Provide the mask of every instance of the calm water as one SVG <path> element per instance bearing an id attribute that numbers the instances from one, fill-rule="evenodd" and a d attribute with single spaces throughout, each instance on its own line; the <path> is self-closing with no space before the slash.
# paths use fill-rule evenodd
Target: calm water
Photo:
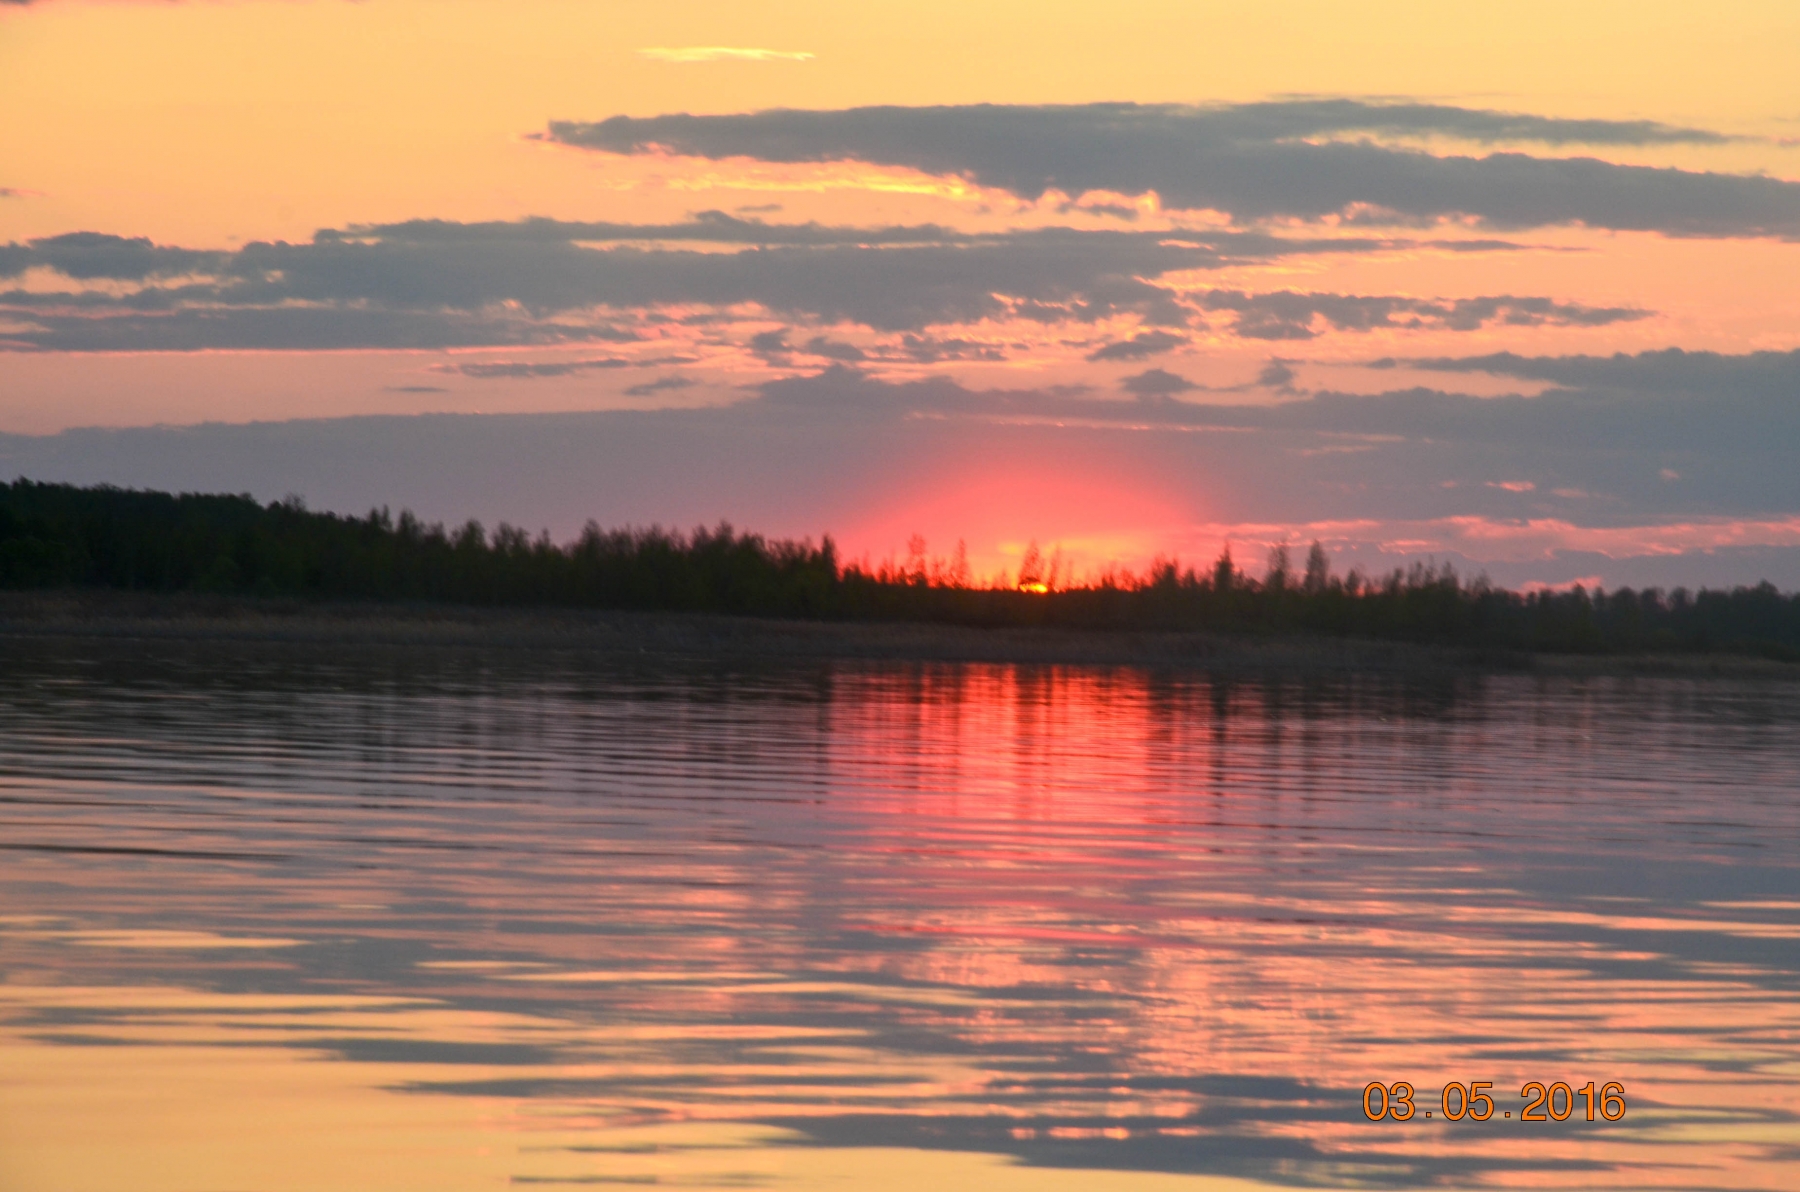
<path id="1" fill-rule="evenodd" d="M 0 1181 L 3 1192 L 464 1189 L 516 1185 L 831 1188 L 1647 1187 L 1796 1189 L 1800 1175 L 1800 685 L 1736 680 L 1483 678 L 1258 684 L 1085 668 L 836 664 L 755 670 L 514 655 L 13 643 L 0 648 Z M 1521 1123 L 1523 1083 L 1623 1084 L 1624 1120 Z M 1443 1122 L 1438 1090 L 1451 1081 L 1492 1081 L 1497 1110 L 1489 1122 Z M 1406 1080 L 1419 1089 L 1412 1122 L 1365 1120 L 1363 1086 Z"/>

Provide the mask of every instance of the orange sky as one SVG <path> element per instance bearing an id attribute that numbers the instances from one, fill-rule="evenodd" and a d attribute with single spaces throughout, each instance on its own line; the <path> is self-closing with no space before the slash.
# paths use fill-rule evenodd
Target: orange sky
<path id="1" fill-rule="evenodd" d="M 1518 5 L 1478 12 L 1427 4 L 951 4 L 616 5 L 403 0 L 141 4 L 52 0 L 0 10 L 0 106 L 32 116 L 0 125 L 0 245 L 88 232 L 224 254 L 267 240 L 306 246 L 316 231 L 419 220 L 508 221 L 528 218 L 673 226 L 709 210 L 776 225 L 932 225 L 950 235 L 1019 236 L 1059 227 L 1092 237 L 1249 231 L 1287 240 L 1381 238 L 1386 247 L 1281 254 L 1145 276 L 1187 306 L 1181 343 L 1133 358 L 1088 358 L 1165 325 L 1130 302 L 1101 316 L 1039 318 L 993 281 L 1012 312 L 886 328 L 827 310 L 795 312 L 752 286 L 730 299 L 595 306 L 619 327 L 600 368 L 593 341 L 552 342 L 577 307 L 549 317 L 524 292 L 464 310 L 483 336 L 450 340 L 206 339 L 211 299 L 169 297 L 203 326 L 185 339 L 148 314 L 146 338 L 77 344 L 99 303 L 142 303 L 207 274 L 77 276 L 54 264 L 17 266 L 0 311 L 0 341 L 12 344 L 0 434 L 47 436 L 71 427 L 253 422 L 375 414 L 512 413 L 732 406 L 769 381 L 844 362 L 883 382 L 946 378 L 974 391 L 1083 387 L 1104 397 L 1151 368 L 1178 377 L 1177 403 L 1272 403 L 1320 392 L 1373 394 L 1414 384 L 1446 388 L 1442 375 L 1366 366 L 1382 358 L 1603 355 L 1677 348 L 1732 354 L 1800 348 L 1800 236 L 1605 229 L 1554 215 L 1515 226 L 1444 214 L 1423 221 L 1263 218 L 1181 206 L 1122 172 L 1116 185 L 1032 195 L 974 178 L 982 161 L 934 172 L 894 160 L 783 162 L 763 156 L 601 153 L 545 138 L 550 122 L 800 109 L 829 113 L 863 105 L 1174 103 L 1230 113 L 1236 104 L 1317 96 L 1596 122 L 1645 122 L 1709 135 L 1554 141 L 1467 136 L 1447 124 L 1416 133 L 1350 131 L 1281 144 L 1371 143 L 1447 161 L 1502 153 L 1800 182 L 1799 13 L 1790 3 Z M 814 505 L 782 524 L 829 525 L 875 554 L 899 549 L 909 519 L 939 542 L 959 531 L 991 565 L 1034 536 L 1112 543 L 1133 564 L 1220 521 L 1197 484 L 1119 483 L 1114 464 L 1084 477 L 1075 447 L 1062 466 L 1083 493 L 1113 485 L 1117 502 L 1086 498 L 1073 521 L 944 511 L 984 476 L 894 490 L 883 507 Z M 1414 312 L 1362 330 L 1321 316 L 1266 332 L 1228 304 L 1285 292 L 1448 306 L 1499 297 L 1553 304 L 1550 318 L 1505 308 L 1472 324 Z M 275 323 L 307 305 L 354 323 L 376 298 L 295 293 L 265 309 Z M 1727 508 L 1710 499 L 1680 513 L 1739 519 L 1792 512 L 1781 493 Z M 1454 390 L 1484 396 L 1542 391 L 1544 382 L 1464 372 Z M 1361 512 L 1324 506 L 1256 524 L 1325 522 Z M 799 355 L 758 350 L 758 333 L 782 334 Z M 734 253 L 741 245 L 657 242 L 649 247 Z M 908 336 L 964 345 L 932 358 Z M 553 522 L 563 513 L 527 507 L 513 515 Z M 508 319 L 531 341 L 492 338 Z M 413 313 L 435 309 L 428 278 Z M 1273 363 L 1286 382 L 1258 382 Z M 339 500 L 321 478 L 315 500 Z"/>
<path id="2" fill-rule="evenodd" d="M 616 191 L 621 171 L 551 153 L 521 140 L 548 120 L 880 103 L 1235 102 L 1288 94 L 1407 96 L 1577 118 L 1650 119 L 1758 137 L 1800 140 L 1792 65 L 1800 45 L 1800 11 L 1779 0 L 1745 3 L 1518 3 L 1483 11 L 1418 2 L 1239 4 L 904 3 L 739 5 L 409 0 L 144 4 L 49 0 L 0 16 L 0 104 L 33 117 L 0 128 L 1 184 L 33 193 L 0 213 L 0 232 L 12 238 L 102 227 L 190 245 L 308 234 L 320 226 L 410 218 L 666 217 L 669 194 Z M 1796 146 L 1760 143 L 1636 154 L 1659 163 L 1800 177 Z M 808 61 L 671 63 L 644 57 L 646 47 L 758 46 L 813 53 Z M 864 197 L 833 193 L 822 210 L 837 213 Z M 803 215 L 821 211 L 784 196 Z"/>

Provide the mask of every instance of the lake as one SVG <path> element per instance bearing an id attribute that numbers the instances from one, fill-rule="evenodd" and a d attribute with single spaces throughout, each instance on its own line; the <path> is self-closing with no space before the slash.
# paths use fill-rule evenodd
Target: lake
<path id="1" fill-rule="evenodd" d="M 514 651 L 14 638 L 0 645 L 0 1182 L 5 1192 L 477 1189 L 508 1187 L 1139 1189 L 1502 1187 L 1795 1189 L 1800 1175 L 1800 683 L 1778 679 L 1492 675 L 1240 680 L 1122 668 L 815 661 L 789 664 Z M 1461 1113 L 1466 1098 L 1474 1082 L 1491 1082 L 1489 1120 Z M 1414 1085 L 1412 1119 L 1368 1118 L 1401 1096 Z M 1550 1092 L 1531 1121 L 1523 1086 Z"/>

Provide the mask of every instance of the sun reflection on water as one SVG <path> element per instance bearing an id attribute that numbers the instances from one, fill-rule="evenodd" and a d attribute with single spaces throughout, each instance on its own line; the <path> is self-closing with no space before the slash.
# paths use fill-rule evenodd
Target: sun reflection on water
<path id="1" fill-rule="evenodd" d="M 1329 1186 L 1784 1187 L 1800 1170 L 1796 868 L 1800 781 L 1790 686 L 1684 680 L 1229 682 L 1125 670 L 910 664 L 739 669 L 460 657 L 303 658 L 255 650 L 232 666 L 170 647 L 164 655 L 23 656 L 0 706 L 0 897 L 0 1186 L 17 1189 L 490 1187 L 505 1183 L 1018 1188 Z M 1621 1124 L 1368 1123 L 1356 1106 L 1366 1081 L 1413 1081 L 1425 1110 L 1446 1080 L 1491 1080 L 1504 1109 L 1526 1080 L 1622 1081 L 1632 1106 Z"/>

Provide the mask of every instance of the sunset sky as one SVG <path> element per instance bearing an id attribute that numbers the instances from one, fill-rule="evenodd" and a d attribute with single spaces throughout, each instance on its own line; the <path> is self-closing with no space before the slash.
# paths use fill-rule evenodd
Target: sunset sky
<path id="1" fill-rule="evenodd" d="M 899 555 L 915 533 L 946 555 L 960 538 L 981 573 L 1012 567 L 1031 541 L 1090 570 L 1171 555 L 1203 564 L 1226 543 L 1256 570 L 1271 543 L 1322 541 L 1339 565 L 1383 569 L 1431 556 L 1509 584 L 1800 584 L 1800 9 L 1794 3 L 1116 3 L 608 4 L 567 0 L 268 0 L 132 3 L 4 0 L 0 19 L 0 476 L 306 498 L 315 509 L 412 508 L 428 518 L 548 527 L 720 521 L 782 536 L 833 534 L 849 556 Z"/>

